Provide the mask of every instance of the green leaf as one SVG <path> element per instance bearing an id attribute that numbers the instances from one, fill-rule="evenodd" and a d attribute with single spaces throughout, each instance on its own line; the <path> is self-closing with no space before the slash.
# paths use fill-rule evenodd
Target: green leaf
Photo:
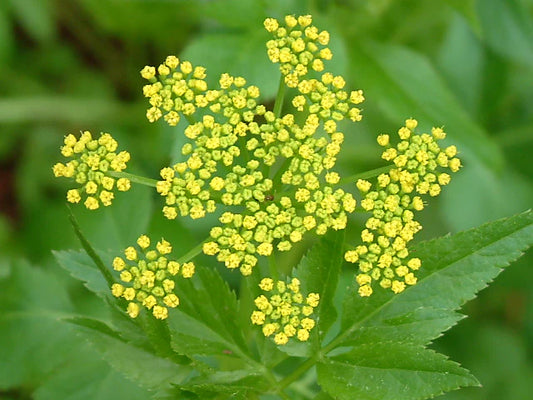
<path id="1" fill-rule="evenodd" d="M 377 43 L 360 45 L 353 43 L 349 49 L 351 61 L 351 77 L 363 87 L 369 99 L 374 99 L 386 116 L 398 125 L 411 116 L 420 121 L 422 126 L 444 126 L 446 131 L 465 157 L 478 159 L 489 169 L 500 169 L 503 164 L 501 151 L 482 128 L 476 124 L 458 102 L 428 60 L 420 54 L 401 46 Z"/>
<path id="2" fill-rule="evenodd" d="M 479 385 L 476 379 L 467 371 L 454 362 L 449 361 L 446 357 L 431 350 L 412 344 L 389 342 L 375 342 L 367 344 L 356 346 L 348 353 L 322 360 L 317 367 L 318 381 L 322 388 L 337 399 L 380 400 L 421 400 L 433 397 L 460 387 Z"/>
<path id="3" fill-rule="evenodd" d="M 79 326 L 80 335 L 88 340 L 93 346 L 112 367 L 140 386 L 153 390 L 165 390 L 170 388 L 172 384 L 179 384 L 185 380 L 191 370 L 189 366 L 178 365 L 166 358 L 159 357 L 143 349 L 137 347 L 125 342 L 118 338 L 120 335 L 109 327 L 103 328 L 103 322 L 95 323 L 96 322 L 88 323 L 88 319 L 82 320 L 70 320 Z"/>
<path id="4" fill-rule="evenodd" d="M 110 288 L 106 280 L 96 266 L 91 258 L 84 251 L 77 251 L 69 250 L 67 251 L 54 251 L 53 253 L 59 264 L 75 278 L 83 282 L 85 287 L 99 296 L 103 298 L 109 298 L 110 294 Z"/>
<path id="5" fill-rule="evenodd" d="M 502 268 L 521 256 L 524 251 L 533 244 L 533 211 L 528 211 L 518 215 L 488 223 L 480 227 L 419 244 L 412 250 L 412 254 L 420 258 L 423 264 L 419 274 L 419 282 L 396 296 L 379 290 L 368 298 L 362 298 L 357 295 L 355 288 L 347 295 L 343 313 L 341 334 L 330 344 L 330 348 L 356 343 L 370 343 L 381 340 L 394 340 L 425 344 L 434 339 L 458 321 L 462 316 L 454 311 L 472 298 L 501 272 Z"/>
<path id="6" fill-rule="evenodd" d="M 247 351 L 241 331 L 236 321 L 237 311 L 237 302 L 235 294 L 215 270 L 200 267 L 196 269 L 196 273 L 194 277 L 188 280 L 182 279 L 178 281 L 176 292 L 180 298 L 180 304 L 177 308 L 170 310 L 168 321 L 173 348 L 181 354 L 190 355 L 194 354 L 228 356 L 241 356 L 247 358 Z"/>
<path id="7" fill-rule="evenodd" d="M 334 400 L 334 398 L 330 396 L 330 395 L 325 392 L 320 392 L 312 399 L 315 400 Z"/>
<path id="8" fill-rule="evenodd" d="M 271 387 L 271 382 L 268 382 L 257 369 L 241 369 L 243 370 L 221 371 L 217 371 L 213 370 L 206 374 L 193 378 L 185 384 L 179 385 L 179 389 L 190 391 L 200 395 L 204 395 L 226 393 L 230 393 L 233 395 L 238 393 L 245 394 L 248 392 L 267 392 Z"/>
<path id="9" fill-rule="evenodd" d="M 342 259 L 344 239 L 344 230 L 331 234 L 319 241 L 302 260 L 293 274 L 300 279 L 304 290 L 308 293 L 314 292 L 320 294 L 320 303 L 316 312 L 318 316 L 317 328 L 321 339 L 325 336 L 328 331 L 337 318 L 337 312 L 333 303 L 333 299 L 337 287 L 339 274 L 343 259 Z"/>
<path id="10" fill-rule="evenodd" d="M 58 399 L 73 400 L 117 398 L 144 399 L 149 397 L 145 391 L 113 371 L 85 341 L 77 336 L 70 325 L 63 322 L 72 311 L 63 278 L 59 279 L 52 272 L 33 267 L 22 261 L 13 261 L 8 275 L 0 277 L 0 358 L 0 390 L 12 388 L 32 388 L 31 398 L 38 400 L 53 400 Z"/>
<path id="11" fill-rule="evenodd" d="M 71 400 L 114 399 L 143 400 L 151 398 L 150 393 L 133 382 L 126 379 L 119 373 L 113 370 L 105 361 L 101 360 L 98 354 L 87 344 L 80 344 L 77 354 L 44 382 L 31 396 L 36 400 Z"/>
<path id="12" fill-rule="evenodd" d="M 0 389 L 38 384 L 64 363 L 71 353 L 75 354 L 78 341 L 71 334 L 67 326 L 58 321 L 59 317 L 71 312 L 72 308 L 65 288 L 53 274 L 31 266 L 24 260 L 11 261 L 7 275 L 0 280 Z"/>
<path id="13" fill-rule="evenodd" d="M 513 60 L 527 65 L 533 67 L 533 20 L 530 13 L 520 0 L 486 0 L 478 2 L 477 7 L 482 30 L 482 34 L 488 45 L 494 50 L 500 54 Z"/>

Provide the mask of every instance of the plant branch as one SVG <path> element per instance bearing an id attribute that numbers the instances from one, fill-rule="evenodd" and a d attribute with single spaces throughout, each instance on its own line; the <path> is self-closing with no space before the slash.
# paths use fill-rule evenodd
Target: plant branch
<path id="1" fill-rule="evenodd" d="M 284 77 L 285 76 L 281 75 L 276 99 L 275 102 L 273 112 L 276 117 L 280 117 L 283 104 L 286 87 L 284 83 Z"/>
<path id="2" fill-rule="evenodd" d="M 152 187 L 156 188 L 157 184 L 157 180 L 136 175 L 130 173 L 114 171 L 108 171 L 107 174 L 113 177 L 118 178 L 126 178 L 133 182 Z"/>
<path id="3" fill-rule="evenodd" d="M 344 178 L 341 179 L 339 183 L 340 185 L 350 183 L 356 183 L 358 179 L 366 179 L 374 177 L 380 175 L 380 174 L 388 172 L 396 166 L 392 165 L 388 165 L 383 167 L 382 167 L 371 170 Z"/>

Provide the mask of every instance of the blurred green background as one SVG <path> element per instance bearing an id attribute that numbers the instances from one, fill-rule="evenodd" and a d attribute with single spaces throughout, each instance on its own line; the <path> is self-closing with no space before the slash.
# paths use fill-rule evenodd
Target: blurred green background
<path id="1" fill-rule="evenodd" d="M 1 0 L 0 5 L 0 399 L 66 399 L 149 398 L 147 393 L 115 372 L 59 317 L 74 312 L 99 314 L 100 302 L 58 267 L 51 250 L 80 248 L 69 224 L 64 199 L 67 184 L 53 178 L 50 167 L 61 159 L 58 149 L 65 134 L 85 130 L 111 132 L 132 155 L 132 171 L 157 179 L 159 169 L 176 158 L 179 131 L 160 124 L 150 125 L 146 119 L 139 71 L 145 64 L 157 65 L 170 53 L 206 66 L 212 82 L 223 72 L 242 75 L 261 88 L 264 102 L 272 102 L 279 78 L 277 68 L 267 60 L 264 44 L 268 37 L 261 24 L 265 17 L 313 13 L 316 26 L 330 30 L 334 57 L 327 67 L 344 75 L 351 88 L 365 90 L 364 122 L 342 126 L 347 138 L 339 165 L 346 175 L 381 166 L 375 135 L 395 132 L 407 117 L 418 118 L 422 129 L 442 125 L 461 152 L 464 166 L 441 197 L 422 212 L 423 231 L 419 235 L 419 240 L 465 229 L 530 208 L 533 204 L 533 26 L 533 0 L 188 0 Z M 528 253 L 464 308 L 469 317 L 433 345 L 472 371 L 484 387 L 467 389 L 446 395 L 441 399 L 528 399 L 533 391 L 533 252 Z M 75 213 L 88 237 L 101 250 L 122 249 L 145 230 L 171 238 L 182 244 L 182 253 L 205 236 L 206 225 L 164 221 L 160 214 L 161 199 L 146 188 L 134 188 L 130 195 L 120 195 L 113 208 L 90 214 L 76 207 Z M 360 221 L 356 220 L 348 234 L 355 238 Z"/>

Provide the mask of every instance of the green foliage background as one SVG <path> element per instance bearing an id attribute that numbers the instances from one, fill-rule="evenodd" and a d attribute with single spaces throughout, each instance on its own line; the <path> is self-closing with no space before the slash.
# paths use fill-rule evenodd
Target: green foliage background
<path id="1" fill-rule="evenodd" d="M 145 64 L 156 65 L 170 53 L 206 66 L 213 81 L 221 73 L 241 74 L 261 88 L 266 103 L 272 101 L 278 82 L 278 72 L 265 55 L 262 22 L 266 16 L 313 13 L 316 25 L 332 33 L 333 70 L 344 75 L 350 86 L 365 90 L 364 122 L 345 127 L 347 142 L 340 160 L 342 171 L 350 174 L 381 166 L 375 134 L 396 131 L 407 117 L 418 118 L 422 127 L 443 126 L 462 153 L 464 167 L 445 192 L 423 212 L 420 240 L 480 225 L 485 222 L 522 211 L 533 206 L 533 85 L 533 0 L 197 0 L 7 0 L 0 3 L 0 399 L 61 398 L 147 398 L 147 393 L 111 369 L 70 326 L 58 320 L 75 312 L 98 315 L 101 302 L 59 268 L 50 251 L 80 247 L 70 226 L 63 201 L 66 185 L 52 177 L 51 167 L 59 158 L 58 148 L 65 134 L 82 130 L 111 132 L 133 156 L 132 171 L 156 178 L 160 168 L 175 159 L 179 132 L 162 124 L 150 125 L 145 118 L 139 71 Z M 465 307 L 466 318 L 432 346 L 460 363 L 482 381 L 483 388 L 471 388 L 444 395 L 442 399 L 525 399 L 533 390 L 533 275 L 531 268 L 533 254 L 529 252 Z M 161 201 L 147 188 L 135 188 L 128 194 L 119 196 L 112 209 L 90 214 L 77 207 L 74 212 L 94 246 L 111 254 L 147 230 L 181 244 L 181 254 L 204 238 L 207 224 L 164 221 L 159 210 Z M 355 240 L 361 221 L 355 218 L 346 235 Z"/>

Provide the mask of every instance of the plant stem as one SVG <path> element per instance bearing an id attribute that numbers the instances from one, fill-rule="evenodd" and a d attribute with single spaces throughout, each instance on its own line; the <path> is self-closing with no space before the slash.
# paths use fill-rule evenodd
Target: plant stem
<path id="1" fill-rule="evenodd" d="M 341 185 L 349 183 L 356 183 L 358 179 L 366 179 L 371 178 L 390 171 L 395 166 L 393 165 L 388 165 L 383 167 L 382 167 L 371 170 L 344 178 L 341 179 L 339 183 Z"/>
<path id="2" fill-rule="evenodd" d="M 71 208 L 67 205 L 69 212 L 69 219 L 72 225 L 76 235 L 80 241 L 81 245 L 89 256 L 93 261 L 105 279 L 107 283 L 110 287 L 115 283 L 115 280 L 110 272 L 102 260 L 98 255 L 92 246 L 83 234 L 79 225 L 73 213 Z"/>
<path id="3" fill-rule="evenodd" d="M 203 246 L 207 241 L 209 241 L 210 237 L 208 237 L 201 242 L 177 260 L 180 263 L 187 262 L 202 252 Z"/>
<path id="4" fill-rule="evenodd" d="M 158 181 L 153 179 L 140 176 L 124 172 L 110 171 L 108 171 L 107 174 L 113 177 L 118 178 L 126 178 L 133 182 L 152 187 L 156 187 Z"/>
<path id="5" fill-rule="evenodd" d="M 273 251 L 269 256 L 268 258 L 269 264 L 269 269 L 271 276 L 272 279 L 276 281 L 278 280 L 278 275 L 277 264 L 275 254 Z"/>
<path id="6" fill-rule="evenodd" d="M 289 375 L 287 376 L 278 383 L 278 390 L 282 390 L 288 386 L 297 379 L 308 370 L 315 365 L 318 359 L 322 357 L 322 349 L 312 357 L 307 360 Z"/>
<path id="7" fill-rule="evenodd" d="M 196 121 L 192 115 L 184 115 L 189 124 L 189 125 L 193 125 L 197 122 Z"/>
<path id="8" fill-rule="evenodd" d="M 276 117 L 280 117 L 283 104 L 283 103 L 285 92 L 286 87 L 284 83 L 284 77 L 285 76 L 281 75 L 276 99 L 275 102 L 273 112 Z"/>

